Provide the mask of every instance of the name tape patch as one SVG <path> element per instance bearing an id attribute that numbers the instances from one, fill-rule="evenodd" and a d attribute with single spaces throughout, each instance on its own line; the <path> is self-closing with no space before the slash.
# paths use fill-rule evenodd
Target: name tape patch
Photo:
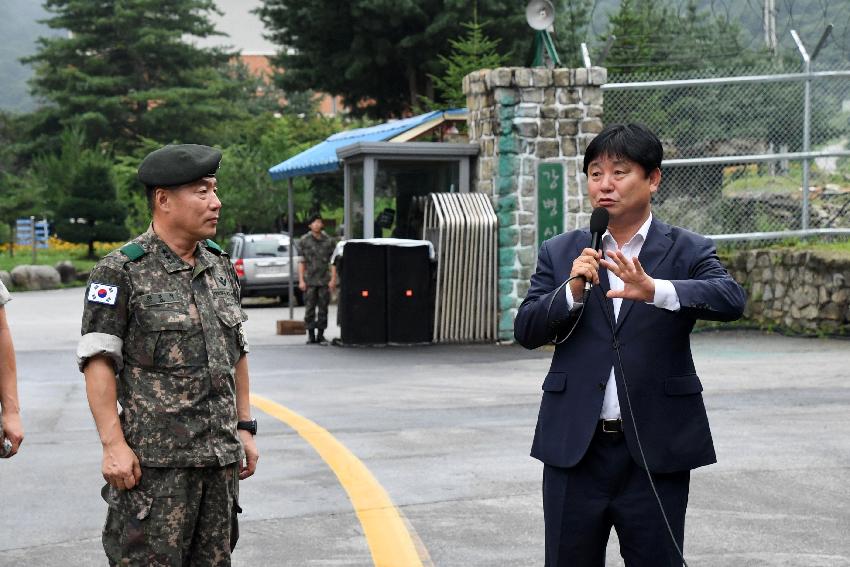
<path id="1" fill-rule="evenodd" d="M 88 291 L 87 298 L 89 302 L 98 303 L 109 305 L 115 305 L 117 299 L 118 287 L 99 283 L 92 283 Z"/>

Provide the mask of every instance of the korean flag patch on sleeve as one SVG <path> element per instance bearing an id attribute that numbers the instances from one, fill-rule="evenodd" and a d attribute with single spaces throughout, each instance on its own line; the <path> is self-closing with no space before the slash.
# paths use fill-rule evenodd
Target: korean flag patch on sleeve
<path id="1" fill-rule="evenodd" d="M 90 286 L 87 295 L 88 302 L 99 303 L 107 305 L 115 305 L 118 293 L 118 287 L 94 282 Z"/>

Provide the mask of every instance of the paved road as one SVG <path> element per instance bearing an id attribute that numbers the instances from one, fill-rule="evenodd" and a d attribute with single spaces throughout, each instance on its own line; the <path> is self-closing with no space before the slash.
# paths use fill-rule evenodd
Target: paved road
<path id="1" fill-rule="evenodd" d="M 306 346 L 302 337 L 274 336 L 274 320 L 288 317 L 287 309 L 271 305 L 249 306 L 253 390 L 322 425 L 362 460 L 390 495 L 435 566 L 542 566 L 541 465 L 527 456 L 549 354 L 508 346 L 435 346 L 412 348 L 347 348 Z M 756 333 L 730 332 L 695 335 L 694 346 L 720 462 L 693 473 L 685 552 L 691 566 L 850 566 L 850 474 L 850 389 L 847 382 L 850 341 L 784 338 Z M 8 309 L 18 352 L 19 379 L 27 436 L 21 455 L 0 465 L 0 565 L 69 566 L 105 565 L 98 537 L 106 506 L 100 499 L 99 446 L 85 400 L 83 381 L 73 362 L 83 290 L 18 293 Z M 259 411 L 261 460 L 257 476 L 242 483 L 242 538 L 233 559 L 236 566 L 367 566 L 372 564 L 361 526 L 339 481 L 313 449 L 285 424 Z M 612 540 L 608 565 L 622 565 Z"/>

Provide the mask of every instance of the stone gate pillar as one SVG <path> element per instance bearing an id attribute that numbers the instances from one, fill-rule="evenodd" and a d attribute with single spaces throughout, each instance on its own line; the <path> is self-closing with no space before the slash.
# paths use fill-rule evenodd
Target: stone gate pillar
<path id="1" fill-rule="evenodd" d="M 480 151 L 472 187 L 491 196 L 499 220 L 499 335 L 501 340 L 511 340 L 516 309 L 526 294 L 535 265 L 539 242 L 560 232 L 587 225 L 590 211 L 581 170 L 584 150 L 589 142 L 602 128 L 603 97 L 600 86 L 606 82 L 606 68 L 593 67 L 588 69 L 502 68 L 474 72 L 464 77 L 463 90 L 467 97 L 469 135 L 470 143 L 479 143 Z"/>

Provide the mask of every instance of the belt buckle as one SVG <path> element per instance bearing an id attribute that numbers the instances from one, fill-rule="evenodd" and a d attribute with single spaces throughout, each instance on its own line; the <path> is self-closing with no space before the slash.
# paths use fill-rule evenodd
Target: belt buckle
<path id="1" fill-rule="evenodd" d="M 602 433 L 622 433 L 621 419 L 612 419 L 610 420 L 602 420 Z"/>

